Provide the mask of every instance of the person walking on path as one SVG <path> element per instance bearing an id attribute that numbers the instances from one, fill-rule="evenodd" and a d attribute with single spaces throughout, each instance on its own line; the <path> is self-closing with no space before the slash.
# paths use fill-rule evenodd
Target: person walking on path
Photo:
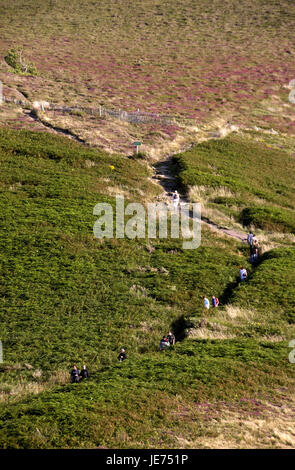
<path id="1" fill-rule="evenodd" d="M 177 191 L 176 189 L 172 195 L 172 200 L 173 208 L 176 210 L 177 209 L 179 205 L 180 197 Z"/>
<path id="2" fill-rule="evenodd" d="M 170 345 L 174 345 L 175 343 L 175 337 L 174 335 L 170 330 L 167 336 L 167 340 L 168 339 Z"/>
<path id="3" fill-rule="evenodd" d="M 213 295 L 212 298 L 212 306 L 213 308 L 218 307 L 219 303 L 219 299 Z"/>
<path id="4" fill-rule="evenodd" d="M 258 247 L 259 246 L 256 245 L 252 246 L 252 248 L 250 258 L 250 263 L 251 261 L 252 265 L 256 264 L 258 260 L 258 256 L 259 252 Z"/>
<path id="5" fill-rule="evenodd" d="M 205 296 L 203 296 L 204 307 L 205 309 L 209 309 L 210 307 L 210 303 L 207 297 Z"/>
<path id="6" fill-rule="evenodd" d="M 89 378 L 89 373 L 87 369 L 86 370 L 86 365 L 83 365 L 83 368 L 80 373 L 81 380 Z"/>
<path id="7" fill-rule="evenodd" d="M 121 362 L 126 359 L 127 359 L 127 356 L 124 348 L 122 348 L 121 347 L 120 352 L 118 356 L 118 360 Z"/>
<path id="8" fill-rule="evenodd" d="M 254 246 L 258 246 L 258 240 L 256 236 L 254 235 L 256 234 L 253 234 L 252 241 L 251 245 Z"/>
<path id="9" fill-rule="evenodd" d="M 240 270 L 240 277 L 241 281 L 246 281 L 246 280 L 248 276 L 247 270 L 243 267 L 241 267 Z"/>
<path id="10" fill-rule="evenodd" d="M 78 383 L 79 381 L 80 371 L 75 364 L 73 367 L 73 370 L 71 372 L 71 382 L 74 383 Z"/>
<path id="11" fill-rule="evenodd" d="M 252 243 L 253 237 L 254 236 L 252 232 L 253 231 L 250 231 L 247 238 L 247 242 L 251 247 Z"/>

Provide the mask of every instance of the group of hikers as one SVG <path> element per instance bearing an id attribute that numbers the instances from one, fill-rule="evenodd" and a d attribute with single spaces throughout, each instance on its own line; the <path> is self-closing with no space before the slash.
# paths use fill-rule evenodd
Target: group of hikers
<path id="1" fill-rule="evenodd" d="M 252 231 L 250 231 L 247 238 L 247 243 L 249 244 L 250 252 L 250 261 L 252 265 L 256 264 L 258 259 L 259 251 L 258 241 L 255 235 Z M 180 201 L 180 196 L 177 190 L 175 190 L 172 194 L 171 198 L 172 202 L 173 208 L 176 209 L 179 207 Z M 244 272 L 243 277 L 243 279 L 241 276 L 241 280 L 243 280 L 244 280 Z M 240 268 L 243 269 L 245 268 Z"/>
<path id="2" fill-rule="evenodd" d="M 167 336 L 164 335 L 160 341 L 160 351 L 162 351 L 171 346 L 175 344 L 175 337 L 174 335 L 170 330 Z"/>
<path id="3" fill-rule="evenodd" d="M 250 261 L 252 265 L 256 264 L 258 260 L 259 250 L 258 241 L 255 235 L 252 231 L 250 231 L 247 238 L 247 242 L 249 246 L 250 252 Z M 84 379 L 89 378 L 89 373 L 84 365 L 81 371 L 74 365 L 70 375 L 72 383 L 77 383 Z M 176 339 L 173 333 L 171 331 L 166 335 L 164 335 L 160 341 L 160 351 L 164 350 L 175 344 Z M 243 282 L 247 280 L 248 274 L 246 269 L 242 265 L 240 268 L 240 280 Z M 172 202 L 175 208 L 177 208 L 179 204 L 180 198 L 178 192 L 174 191 L 172 198 Z M 124 348 L 121 348 L 117 359 L 121 362 L 127 358 L 126 352 Z M 212 308 L 215 308 L 219 306 L 219 300 L 216 296 L 212 295 L 211 302 Z M 210 309 L 210 303 L 209 299 L 205 296 L 203 296 L 203 305 L 205 309 Z"/>
<path id="4" fill-rule="evenodd" d="M 83 367 L 81 371 L 78 369 L 76 365 L 75 366 L 74 364 L 73 369 L 70 374 L 72 383 L 78 383 L 84 379 L 90 378 L 89 377 L 89 373 L 86 367 L 86 365 L 83 365 Z"/>
<path id="5" fill-rule="evenodd" d="M 253 266 L 257 263 L 259 254 L 259 248 L 258 241 L 255 235 L 252 231 L 250 231 L 247 238 L 247 242 L 249 246 L 250 254 L 250 261 Z M 241 265 L 240 270 L 240 281 L 244 282 L 245 281 L 246 281 L 248 277 L 248 273 L 245 267 Z M 210 303 L 209 299 L 205 296 L 203 296 L 203 301 L 205 310 L 210 308 Z M 219 299 L 213 295 L 212 298 L 212 307 L 218 307 L 219 303 Z"/>
<path id="6" fill-rule="evenodd" d="M 90 377 L 90 375 L 86 367 L 86 365 L 83 365 L 81 372 L 75 364 L 70 374 L 72 384 L 73 383 L 78 383 L 82 381 L 84 379 L 86 379 Z M 124 348 L 121 348 L 118 356 L 117 359 L 121 362 L 127 358 L 126 352 Z"/>
<path id="7" fill-rule="evenodd" d="M 211 300 L 213 308 L 218 307 L 219 303 L 219 299 L 213 295 Z M 210 303 L 209 299 L 205 296 L 203 296 L 203 298 L 204 308 L 209 309 L 210 307 Z"/>

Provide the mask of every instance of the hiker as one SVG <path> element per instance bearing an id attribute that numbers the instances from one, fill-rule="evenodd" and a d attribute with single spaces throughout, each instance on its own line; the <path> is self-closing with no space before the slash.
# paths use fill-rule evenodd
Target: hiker
<path id="1" fill-rule="evenodd" d="M 250 231 L 247 238 L 247 242 L 251 247 L 252 243 L 253 237 L 254 236 L 252 232 L 253 231 Z"/>
<path id="2" fill-rule="evenodd" d="M 164 350 L 168 347 L 170 347 L 170 343 L 167 337 L 165 336 L 163 336 L 160 342 L 160 351 Z"/>
<path id="3" fill-rule="evenodd" d="M 210 303 L 207 297 L 205 296 L 203 296 L 204 306 L 204 308 L 209 309 L 210 305 Z"/>
<path id="4" fill-rule="evenodd" d="M 78 369 L 76 365 L 74 365 L 70 375 L 71 375 L 71 382 L 74 383 L 78 383 L 79 381 L 80 370 Z"/>
<path id="5" fill-rule="evenodd" d="M 252 241 L 251 245 L 253 246 L 257 245 L 255 246 L 258 246 L 258 241 L 255 235 L 256 234 L 253 234 Z"/>
<path id="6" fill-rule="evenodd" d="M 243 267 L 241 267 L 240 270 L 240 277 L 241 281 L 245 281 L 246 280 L 248 275 L 247 270 Z"/>
<path id="7" fill-rule="evenodd" d="M 252 248 L 250 257 L 250 261 L 252 264 L 252 265 L 256 263 L 258 259 L 258 255 L 259 251 L 258 250 L 258 246 L 256 245 L 252 246 Z"/>
<path id="8" fill-rule="evenodd" d="M 170 330 L 167 336 L 168 341 L 170 345 L 174 345 L 175 343 L 175 337 L 174 335 Z"/>
<path id="9" fill-rule="evenodd" d="M 212 298 L 212 306 L 213 308 L 218 307 L 219 303 L 219 299 L 213 295 Z"/>
<path id="10" fill-rule="evenodd" d="M 127 356 L 124 348 L 122 348 L 121 347 L 120 352 L 118 356 L 118 360 L 121 362 L 126 359 L 127 359 Z"/>
<path id="11" fill-rule="evenodd" d="M 180 198 L 178 193 L 176 189 L 172 195 L 172 200 L 173 208 L 176 209 L 178 208 Z"/>
<path id="12" fill-rule="evenodd" d="M 86 365 L 83 365 L 83 368 L 80 373 L 81 380 L 89 378 L 89 373 L 87 369 L 86 370 Z"/>

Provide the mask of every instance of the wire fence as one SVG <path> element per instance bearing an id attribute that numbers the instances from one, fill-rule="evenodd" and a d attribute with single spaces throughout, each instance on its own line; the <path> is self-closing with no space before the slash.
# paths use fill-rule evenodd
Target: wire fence
<path id="1" fill-rule="evenodd" d="M 138 112 L 140 111 L 132 112 L 128 112 L 120 109 L 118 110 L 110 109 L 100 105 L 96 108 L 92 108 L 76 106 L 63 107 L 59 106 L 51 106 L 48 108 L 54 111 L 73 113 L 71 112 L 82 112 L 86 114 L 95 115 L 102 117 L 109 117 L 132 123 L 146 123 L 155 122 L 167 125 L 171 124 L 177 120 L 177 116 L 163 115 L 158 113 Z"/>
<path id="2" fill-rule="evenodd" d="M 69 106 L 57 106 L 43 101 L 39 101 L 39 107 L 43 112 L 46 109 L 53 111 L 64 113 L 73 113 L 78 112 L 94 116 L 103 117 L 109 117 L 120 120 L 138 124 L 143 123 L 157 123 L 164 125 L 176 124 L 180 119 L 183 120 L 185 119 L 178 116 L 164 115 L 154 112 L 152 113 L 136 111 L 137 112 L 128 112 L 120 109 L 118 110 L 108 108 L 101 105 L 97 107 Z M 28 102 L 21 100 L 9 98 L 2 96 L 2 102 L 13 103 L 28 108 L 33 107 Z"/>
<path id="3" fill-rule="evenodd" d="M 28 103 L 22 100 L 20 100 L 4 97 L 6 96 L 2 96 L 0 99 L 0 104 L 2 100 L 4 102 L 17 104 L 19 105 L 28 107 Z"/>

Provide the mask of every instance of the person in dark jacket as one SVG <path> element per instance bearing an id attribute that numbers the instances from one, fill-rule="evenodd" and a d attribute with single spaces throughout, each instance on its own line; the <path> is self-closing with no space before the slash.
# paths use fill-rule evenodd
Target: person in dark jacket
<path id="1" fill-rule="evenodd" d="M 87 369 L 86 370 L 86 365 L 83 365 L 83 368 L 80 373 L 81 380 L 88 378 L 89 378 L 89 373 Z"/>
<path id="2" fill-rule="evenodd" d="M 74 365 L 70 375 L 71 375 L 71 382 L 73 383 L 77 383 L 79 382 L 80 370 L 76 367 L 78 366 Z"/>
<path id="3" fill-rule="evenodd" d="M 258 256 L 259 252 L 258 247 L 257 245 L 253 245 L 252 248 L 251 256 L 250 257 L 250 261 L 252 264 L 253 266 L 258 260 Z"/>
<path id="4" fill-rule="evenodd" d="M 174 335 L 170 330 L 167 336 L 168 342 L 169 340 L 170 345 L 174 345 L 175 343 L 175 337 Z"/>
<path id="5" fill-rule="evenodd" d="M 118 356 L 118 360 L 121 362 L 126 359 L 127 359 L 127 356 L 124 348 L 122 348 L 121 347 L 120 352 Z"/>

